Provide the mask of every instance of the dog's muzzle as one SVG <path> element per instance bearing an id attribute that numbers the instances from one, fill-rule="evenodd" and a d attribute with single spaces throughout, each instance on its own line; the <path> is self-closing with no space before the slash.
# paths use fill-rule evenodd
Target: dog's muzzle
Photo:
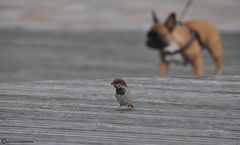
<path id="1" fill-rule="evenodd" d="M 151 32 L 150 31 L 147 35 L 147 38 L 146 45 L 150 48 L 159 50 L 164 48 L 168 46 L 169 44 L 166 38 L 163 37 L 158 34 Z"/>
<path id="2" fill-rule="evenodd" d="M 147 40 L 146 44 L 149 48 L 156 49 L 158 50 L 163 49 L 169 45 L 168 43 L 164 42 L 159 42 L 161 41 L 155 42 Z"/>

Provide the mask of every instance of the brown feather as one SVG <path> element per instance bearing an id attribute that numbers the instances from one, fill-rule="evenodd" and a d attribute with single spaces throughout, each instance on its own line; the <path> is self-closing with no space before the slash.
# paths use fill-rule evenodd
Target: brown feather
<path id="1" fill-rule="evenodd" d="M 122 85 L 127 87 L 127 86 L 126 82 L 122 79 L 116 79 L 111 83 L 114 84 L 122 84 Z"/>

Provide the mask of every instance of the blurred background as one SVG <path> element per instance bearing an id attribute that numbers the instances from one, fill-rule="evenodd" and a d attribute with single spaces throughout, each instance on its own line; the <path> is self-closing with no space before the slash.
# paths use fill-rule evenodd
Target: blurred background
<path id="1" fill-rule="evenodd" d="M 145 34 L 151 25 L 151 11 L 156 10 L 161 21 L 165 21 L 166 17 L 170 12 L 174 11 L 180 14 L 187 0 L 56 0 L 0 0 L 0 82 L 17 81 L 52 80 L 98 79 L 103 78 L 128 77 L 158 77 L 158 72 L 159 60 L 157 51 L 148 49 L 145 45 Z M 225 66 L 223 71 L 223 75 L 240 75 L 240 56 L 239 52 L 240 20 L 239 16 L 240 12 L 240 0 L 195 0 L 183 20 L 198 19 L 204 19 L 209 21 L 215 25 L 221 32 L 223 40 Z M 185 76 L 192 75 L 192 68 L 189 66 L 185 67 L 174 64 L 170 66 L 170 72 L 169 76 Z M 212 75 L 215 66 L 207 51 L 203 51 L 205 75 Z"/>

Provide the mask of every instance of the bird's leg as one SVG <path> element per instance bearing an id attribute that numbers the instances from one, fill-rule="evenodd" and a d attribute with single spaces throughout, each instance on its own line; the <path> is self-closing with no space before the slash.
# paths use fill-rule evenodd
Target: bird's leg
<path id="1" fill-rule="evenodd" d="M 131 104 L 132 105 L 128 105 L 128 107 L 129 111 L 133 111 L 134 106 Z"/>
<path id="2" fill-rule="evenodd" d="M 129 111 L 133 111 L 133 108 L 129 107 L 128 108 Z"/>

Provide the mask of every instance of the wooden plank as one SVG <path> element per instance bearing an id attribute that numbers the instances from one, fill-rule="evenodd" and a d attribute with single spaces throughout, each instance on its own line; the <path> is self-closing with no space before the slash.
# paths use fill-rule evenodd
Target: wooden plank
<path id="1" fill-rule="evenodd" d="M 50 31 L 34 31 L 7 29 L 0 29 L 0 82 L 12 81 L 59 80 L 96 79 L 102 79 L 120 77 L 154 77 L 158 76 L 159 68 L 159 56 L 158 52 L 151 50 L 145 46 L 146 36 L 146 31 L 92 31 L 88 32 Z M 240 44 L 239 38 L 240 34 L 239 32 L 233 33 L 228 33 L 222 33 L 224 53 L 224 64 L 223 75 L 239 75 L 240 69 L 240 54 L 238 53 Z M 169 76 L 188 76 L 194 74 L 190 64 L 186 66 L 171 64 L 169 71 Z M 204 71 L 206 75 L 212 75 L 214 70 L 215 64 L 207 50 L 203 48 Z"/>
<path id="2" fill-rule="evenodd" d="M 35 144 L 137 144 L 163 144 L 180 145 L 178 144 L 190 145 L 194 144 L 199 145 L 203 144 L 208 145 L 236 145 L 240 144 L 240 92 L 239 88 L 240 84 L 240 77 L 236 76 L 224 76 L 220 77 L 204 77 L 200 78 L 188 77 L 160 78 L 126 78 L 131 92 L 134 97 L 134 104 L 136 108 L 133 112 L 122 110 L 116 110 L 117 106 L 114 96 L 114 90 L 110 83 L 112 80 L 108 79 L 90 80 L 60 81 L 11 82 L 7 83 L 0 83 L 0 135 L 1 139 L 13 140 L 33 140 Z"/>

